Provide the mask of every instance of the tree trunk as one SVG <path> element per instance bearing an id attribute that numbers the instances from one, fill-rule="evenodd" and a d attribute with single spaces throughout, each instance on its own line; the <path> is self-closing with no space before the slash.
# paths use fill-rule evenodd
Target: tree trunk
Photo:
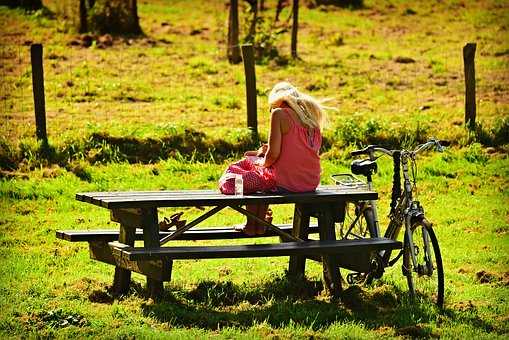
<path id="1" fill-rule="evenodd" d="M 252 13 L 252 17 L 249 29 L 248 36 L 246 37 L 246 41 L 250 43 L 254 43 L 254 39 L 256 34 L 256 28 L 258 13 L 258 1 L 256 0 L 248 0 L 248 2 L 251 8 L 250 11 Z"/>
<path id="2" fill-rule="evenodd" d="M 137 24 L 139 31 L 140 32 L 141 32 L 141 28 L 139 25 L 139 19 L 137 11 L 137 0 L 131 0 L 131 16 L 133 19 Z"/>
<path id="3" fill-rule="evenodd" d="M 87 20 L 88 15 L 88 11 L 87 4 L 86 5 L 87 0 L 80 0 L 79 3 L 79 22 L 78 20 L 79 26 L 78 30 L 81 34 L 88 31 L 88 18 Z"/>
<path id="4" fill-rule="evenodd" d="M 260 0 L 259 5 L 259 11 L 261 12 L 266 10 L 265 3 L 265 1 L 264 0 Z"/>
<path id="5" fill-rule="evenodd" d="M 276 10 L 275 22 L 277 22 L 279 21 L 279 17 L 284 7 L 285 1 L 286 0 L 278 0 Z"/>
<path id="6" fill-rule="evenodd" d="M 129 34 L 140 34 L 142 33 L 137 12 L 137 0 L 100 0 L 92 1 L 88 0 L 89 5 L 87 8 L 88 29 L 100 33 Z M 90 9 L 94 9 L 91 14 Z"/>
<path id="7" fill-rule="evenodd" d="M 238 5 L 238 0 L 231 0 L 230 3 L 229 19 L 228 28 L 227 57 L 230 63 L 234 63 L 235 64 L 240 63 L 241 59 L 239 41 L 239 28 Z"/>
<path id="8" fill-rule="evenodd" d="M 298 23 L 298 15 L 299 1 L 297 0 L 293 0 L 293 22 L 292 26 L 291 45 L 291 50 L 292 58 L 296 59 L 297 57 L 298 59 L 297 50 L 297 43 Z"/>

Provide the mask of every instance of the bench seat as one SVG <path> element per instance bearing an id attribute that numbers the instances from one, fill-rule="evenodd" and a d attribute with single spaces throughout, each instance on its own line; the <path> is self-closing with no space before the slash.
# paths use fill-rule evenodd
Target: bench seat
<path id="1" fill-rule="evenodd" d="M 235 239 L 259 237 L 277 236 L 273 231 L 269 230 L 263 235 L 249 236 L 230 227 L 225 227 L 221 228 L 202 228 L 192 229 L 187 231 L 177 239 L 180 240 L 206 240 L 229 239 Z M 117 241 L 119 236 L 119 229 L 114 230 L 60 230 L 56 231 L 56 237 L 60 239 L 72 242 L 108 242 Z M 285 232 L 291 232 L 293 226 L 290 224 L 275 225 Z M 136 229 L 136 240 L 143 240 L 143 229 Z M 310 234 L 318 233 L 318 227 L 316 224 L 310 226 L 308 230 Z M 163 237 L 168 235 L 172 232 L 160 231 L 159 236 Z"/>
<path id="2" fill-rule="evenodd" d="M 333 255 L 348 254 L 348 256 L 354 256 L 359 253 L 366 254 L 375 251 L 394 249 L 399 249 L 402 247 L 401 242 L 396 241 L 385 238 L 371 238 L 365 239 L 326 241 L 288 242 L 272 244 L 242 245 L 224 246 L 185 246 L 152 248 L 133 247 L 117 242 L 110 242 L 109 245 L 114 256 L 129 261 L 142 261 L 168 259 L 202 259 L 225 258 L 265 257 L 299 255 Z"/>

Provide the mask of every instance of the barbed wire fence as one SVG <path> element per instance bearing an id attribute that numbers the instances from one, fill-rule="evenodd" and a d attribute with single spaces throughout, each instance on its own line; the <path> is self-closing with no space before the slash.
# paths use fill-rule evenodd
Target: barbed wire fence
<path id="1" fill-rule="evenodd" d="M 70 46 L 52 45 L 44 45 L 44 67 L 46 106 L 49 136 L 53 133 L 61 133 L 65 130 L 82 128 L 87 125 L 110 124 L 114 121 L 121 121 L 123 115 L 136 116 L 138 120 L 142 121 L 147 107 L 159 103 L 136 98 L 137 87 L 132 82 L 133 62 L 132 53 L 124 50 L 123 46 L 105 50 Z M 32 87 L 30 57 L 30 46 L 26 44 L 0 44 L 0 75 L 2 79 L 0 89 L 0 121 L 5 138 L 12 139 L 34 134 L 34 109 Z M 447 90 L 457 93 L 456 102 L 463 104 L 462 89 L 464 85 L 461 55 L 461 48 L 456 51 L 443 51 L 432 59 L 424 54 L 415 61 L 421 66 L 401 65 L 412 70 L 404 73 L 408 78 L 398 84 L 398 75 L 391 75 L 382 72 L 381 86 L 387 90 L 400 88 L 402 91 L 415 89 L 415 108 L 419 108 L 423 111 L 442 105 L 440 101 L 447 100 L 437 94 Z M 147 56 L 142 47 L 137 46 L 139 51 L 136 57 L 135 71 L 138 77 L 144 77 L 148 86 L 154 88 L 165 86 L 169 99 L 172 95 L 172 84 L 161 84 L 158 73 L 157 57 Z M 409 101 L 397 96 L 394 104 L 403 111 L 409 109 Z M 119 86 L 123 88 L 114 97 L 102 95 L 104 91 L 109 91 Z M 107 72 L 107 83 L 101 83 L 97 76 L 97 72 Z M 202 98 L 211 90 L 205 86 L 201 86 L 197 91 Z M 222 46 L 213 46 L 211 55 L 223 54 Z M 481 78 L 484 70 L 482 64 L 476 63 L 477 77 Z M 102 107 L 105 101 L 110 102 L 111 111 Z M 486 89 L 478 86 L 478 99 Z M 189 79 L 182 79 L 182 85 L 186 85 Z M 428 100 L 436 97 L 442 98 L 438 101 Z M 416 93 L 422 88 L 424 93 Z"/>

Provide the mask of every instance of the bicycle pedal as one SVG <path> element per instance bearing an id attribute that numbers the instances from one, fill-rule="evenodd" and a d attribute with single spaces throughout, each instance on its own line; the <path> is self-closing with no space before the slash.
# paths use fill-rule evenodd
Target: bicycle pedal
<path id="1" fill-rule="evenodd" d="M 351 273 L 347 275 L 347 281 L 350 285 L 357 284 L 365 281 L 365 275 L 362 273 Z"/>

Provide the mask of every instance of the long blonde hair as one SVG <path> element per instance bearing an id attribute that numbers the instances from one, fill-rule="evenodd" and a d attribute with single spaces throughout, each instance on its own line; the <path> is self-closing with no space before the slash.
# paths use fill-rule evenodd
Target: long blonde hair
<path id="1" fill-rule="evenodd" d="M 270 92 L 268 101 L 271 108 L 279 107 L 285 101 L 296 113 L 303 125 L 309 128 L 317 128 L 321 130 L 324 126 L 326 121 L 326 117 L 324 109 L 330 109 L 329 107 L 323 106 L 319 100 L 309 95 L 300 92 L 291 84 L 287 82 L 281 82 L 276 84 Z"/>

